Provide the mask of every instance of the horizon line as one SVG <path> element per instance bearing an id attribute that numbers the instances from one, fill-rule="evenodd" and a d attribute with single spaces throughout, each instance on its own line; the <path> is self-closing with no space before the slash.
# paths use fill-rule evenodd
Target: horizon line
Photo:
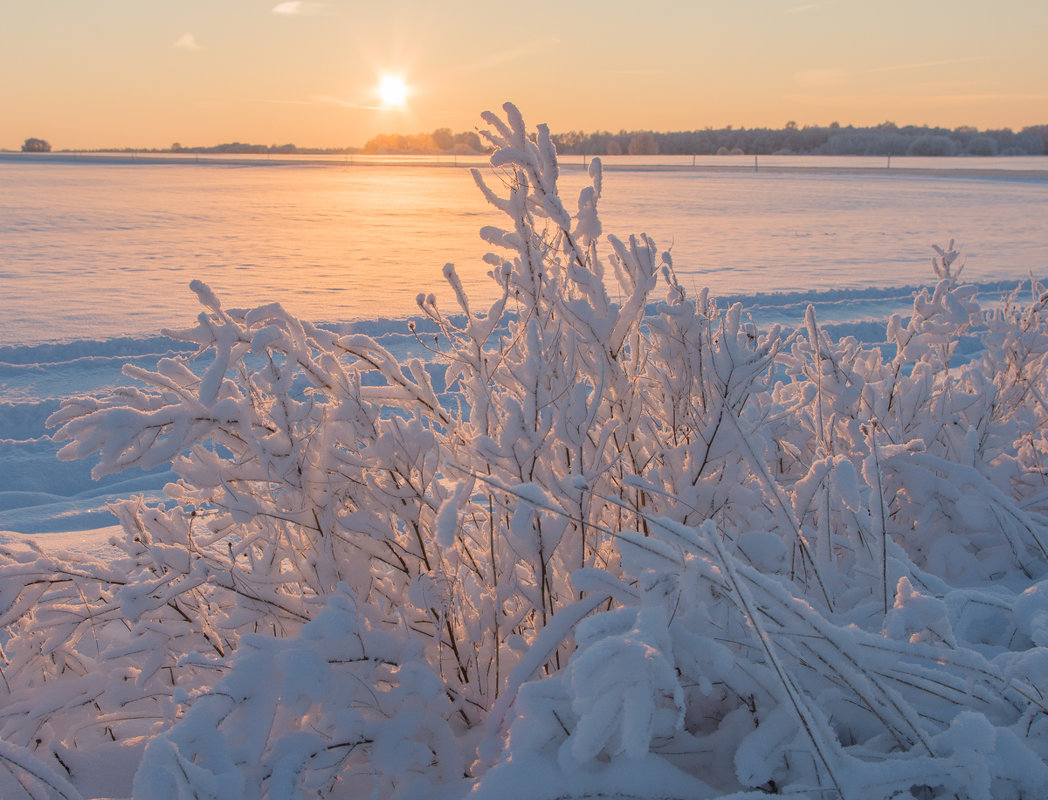
<path id="1" fill-rule="evenodd" d="M 551 133 L 553 137 L 578 134 L 588 137 L 605 135 L 618 136 L 648 133 L 658 135 L 691 134 L 705 132 L 733 132 L 758 131 L 784 132 L 793 130 L 802 131 L 811 129 L 873 131 L 885 129 L 889 126 L 899 130 L 911 128 L 943 131 L 982 134 L 997 132 L 1021 133 L 1030 129 L 1048 128 L 1048 122 L 1033 123 L 1017 127 L 1010 126 L 983 128 L 968 125 L 950 126 L 910 123 L 900 124 L 889 120 L 870 125 L 842 124 L 836 121 L 826 124 L 807 124 L 794 127 L 742 126 L 727 125 L 723 126 L 672 130 L 656 130 L 652 128 L 624 129 L 613 131 L 605 129 L 583 130 L 573 129 Z M 202 152 L 232 145 L 255 148 L 265 148 L 267 152 L 289 147 L 302 154 L 345 153 L 362 153 L 369 142 L 381 137 L 398 136 L 410 137 L 431 135 L 437 131 L 452 130 L 444 125 L 429 131 L 379 133 L 371 137 L 362 145 L 337 145 L 333 146 L 299 145 L 291 142 L 266 145 L 236 139 L 211 145 L 196 145 L 173 147 L 176 142 L 166 147 L 140 147 L 131 145 L 108 147 L 65 147 L 53 151 L 63 153 L 124 153 L 128 152 L 185 153 Z M 21 148 L 0 147 L 0 152 L 22 152 Z M 436 150 L 435 152 L 452 154 L 453 150 Z M 472 129 L 452 133 L 476 132 L 478 128 Z M 42 137 L 29 136 L 24 141 Z"/>

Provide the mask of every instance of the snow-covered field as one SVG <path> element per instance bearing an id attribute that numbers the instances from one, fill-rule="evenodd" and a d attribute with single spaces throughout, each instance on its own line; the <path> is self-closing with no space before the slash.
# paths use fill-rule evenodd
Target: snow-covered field
<path id="1" fill-rule="evenodd" d="M 491 300 L 497 293 L 481 260 L 485 247 L 477 235 L 481 226 L 498 222 L 497 212 L 483 203 L 467 169 L 448 167 L 252 166 L 43 162 L 0 158 L 0 276 L 4 300 L 0 313 L 0 345 L 153 335 L 163 327 L 182 325 L 198 313 L 188 282 L 202 279 L 230 302 L 248 306 L 279 300 L 293 314 L 319 322 L 414 316 L 417 292 L 435 292 L 444 305 L 454 302 L 440 274 L 445 262 L 454 262 L 471 297 Z M 932 244 L 957 239 L 977 282 L 1048 274 L 1048 231 L 1042 210 L 1048 206 L 1048 157 L 1017 159 L 966 159 L 969 169 L 929 169 L 927 163 L 879 168 L 861 158 L 764 158 L 793 164 L 788 170 L 767 165 L 759 172 L 705 168 L 653 169 L 628 161 L 608 172 L 601 213 L 608 231 L 647 233 L 672 253 L 680 279 L 690 291 L 708 287 L 718 296 L 909 286 L 926 280 Z M 564 167 L 561 182 L 565 196 L 575 196 L 587 179 L 578 163 Z"/>
<path id="2" fill-rule="evenodd" d="M 338 207 L 332 196 L 363 191 L 346 172 L 294 171 L 191 172 L 182 166 L 0 165 L 33 203 L 5 198 L 4 319 L 0 357 L 0 601 L 5 663 L 0 712 L 0 797 L 130 797 L 163 800 L 194 797 L 619 798 L 666 797 L 1039 798 L 1048 784 L 1048 316 L 1042 289 L 1019 281 L 1048 273 L 1043 221 L 1048 175 L 791 173 L 719 176 L 688 172 L 566 170 L 557 201 L 550 151 L 524 137 L 511 109 L 507 124 L 490 117 L 504 172 L 490 185 L 503 214 L 461 211 L 450 172 L 427 184 L 415 217 L 402 209 L 419 176 L 407 168 L 390 196 Z M 410 312 L 420 273 L 385 278 L 398 263 L 460 261 L 462 276 Z M 605 234 L 649 229 L 672 254 L 672 271 L 646 240 L 605 240 L 596 217 L 598 194 Z M 468 221 L 495 253 L 481 269 L 452 229 Z M 170 286 L 191 275 L 214 286 L 194 285 L 198 325 Z M 956 235 L 970 244 L 961 281 L 957 252 L 927 247 Z M 82 180 L 104 200 L 106 224 L 76 196 Z M 453 314 L 457 285 L 470 297 L 472 317 Z M 145 334 L 154 323 L 185 328 L 180 338 Z M 387 201 L 392 211 L 329 230 Z M 274 306 L 236 311 L 286 294 L 293 314 Z M 357 238 L 378 237 L 388 248 L 353 248 Z M 303 325 L 298 314 L 343 322 Z M 695 289 L 714 283 L 717 305 Z M 287 275 L 297 257 L 310 277 Z M 326 206 L 308 192 L 326 185 Z"/>

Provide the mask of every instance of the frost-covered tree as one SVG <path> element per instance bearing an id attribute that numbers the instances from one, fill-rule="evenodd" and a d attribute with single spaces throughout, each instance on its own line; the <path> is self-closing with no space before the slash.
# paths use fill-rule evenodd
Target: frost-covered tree
<path id="1" fill-rule="evenodd" d="M 558 190 L 559 166 L 547 128 L 529 132 L 514 106 L 484 116 L 493 170 L 474 174 L 481 193 L 504 220 L 481 231 L 498 297 L 482 310 L 471 304 L 451 264 L 445 270 L 457 307 L 441 309 L 432 295 L 419 295 L 420 314 L 439 330 L 428 362 L 398 359 L 365 335 L 343 335 L 297 320 L 276 304 L 245 311 L 228 310 L 202 283 L 192 285 L 203 307 L 195 327 L 174 334 L 198 352 L 125 372 L 142 386 L 69 401 L 52 418 L 66 458 L 97 457 L 96 475 L 172 463 L 177 476 L 161 506 L 132 500 L 115 505 L 123 532 L 105 563 L 9 547 L 0 558 L 0 622 L 4 627 L 0 717 L 0 788 L 4 797 L 78 796 L 76 765 L 84 755 L 136 761 L 135 798 L 449 797 L 506 798 L 763 796 L 1033 798 L 1048 784 L 1048 660 L 1048 442 L 1048 315 L 1043 287 L 987 311 L 964 283 L 954 245 L 936 249 L 934 285 L 915 294 L 912 316 L 889 320 L 884 347 L 829 338 L 811 311 L 799 331 L 762 330 L 737 307 L 722 308 L 705 292 L 690 297 L 650 238 L 605 236 L 597 211 L 604 179 L 597 159 L 570 210 Z"/>
<path id="2" fill-rule="evenodd" d="M 51 152 L 51 147 L 50 143 L 42 139 L 31 137 L 25 140 L 21 148 L 22 152 Z"/>
<path id="3" fill-rule="evenodd" d="M 957 151 L 957 144 L 947 136 L 936 134 L 924 134 L 913 139 L 907 147 L 906 154 L 910 156 L 951 156 Z"/>

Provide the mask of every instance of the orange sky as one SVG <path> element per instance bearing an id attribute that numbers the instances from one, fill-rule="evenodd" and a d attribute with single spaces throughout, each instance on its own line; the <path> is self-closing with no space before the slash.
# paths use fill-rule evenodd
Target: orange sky
<path id="1" fill-rule="evenodd" d="M 359 2 L 288 0 L 39 0 L 0 0 L 0 148 L 17 149 L 29 135 L 48 139 L 56 149 L 125 146 L 207 145 L 231 141 L 322 146 L 361 145 L 375 133 L 472 129 L 481 111 L 512 99 L 531 124 L 547 121 L 554 131 L 782 126 L 790 119 L 801 124 L 921 124 L 1013 128 L 1048 123 L 1048 3 L 1043 0 L 736 0 L 599 0 L 532 0 L 526 4 L 468 0 Z M 402 74 L 413 90 L 404 109 L 381 108 L 375 89 L 385 73 Z"/>

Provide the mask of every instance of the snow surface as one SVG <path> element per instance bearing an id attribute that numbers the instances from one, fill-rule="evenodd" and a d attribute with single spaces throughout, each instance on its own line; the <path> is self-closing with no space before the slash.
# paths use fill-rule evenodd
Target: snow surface
<path id="1" fill-rule="evenodd" d="M 0 309 L 0 345 L 152 335 L 164 327 L 182 326 L 198 312 L 188 283 L 202 279 L 227 302 L 249 307 L 277 300 L 299 317 L 320 322 L 413 316 L 418 291 L 434 292 L 445 308 L 454 304 L 440 271 L 452 261 L 473 301 L 494 299 L 477 230 L 499 220 L 479 196 L 467 170 L 448 166 L 240 166 L 186 163 L 150 164 L 0 160 L 0 276 L 5 301 Z M 984 281 L 1048 274 L 1048 226 L 1043 225 L 1043 209 L 1048 206 L 1048 158 L 1016 159 L 937 160 L 934 170 L 880 169 L 863 160 L 826 157 L 803 160 L 804 168 L 757 172 L 678 167 L 654 169 L 628 162 L 605 179 L 599 212 L 606 231 L 646 232 L 671 253 L 682 284 L 691 292 L 708 286 L 716 296 L 912 286 L 927 276 L 931 245 L 956 238 L 970 264 L 970 279 Z M 581 164 L 562 166 L 562 195 L 572 198 L 587 181 Z M 648 157 L 649 166 L 674 161 Z"/>

